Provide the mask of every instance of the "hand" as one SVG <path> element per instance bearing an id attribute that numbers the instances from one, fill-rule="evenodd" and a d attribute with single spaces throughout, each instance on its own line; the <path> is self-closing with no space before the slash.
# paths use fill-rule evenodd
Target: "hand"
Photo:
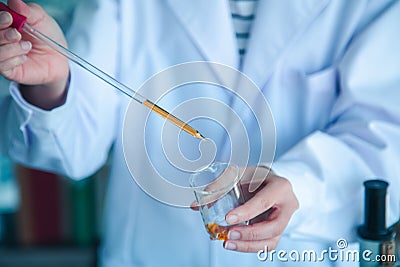
<path id="1" fill-rule="evenodd" d="M 250 221 L 250 225 L 240 226 L 235 226 L 230 229 L 228 235 L 228 240 L 224 242 L 224 247 L 227 249 L 244 252 L 256 252 L 262 249 L 266 246 L 271 250 L 275 248 L 292 215 L 299 206 L 297 199 L 288 180 L 278 176 L 268 169 L 263 167 L 248 167 L 241 169 L 243 176 L 241 183 L 245 194 L 248 200 L 242 205 L 230 211 L 226 216 L 227 223 L 232 224 L 236 224 L 241 222 Z M 254 179 L 261 179 L 264 181 L 258 189 L 251 193 L 248 191 L 249 185 L 254 174 Z"/>
<path id="2" fill-rule="evenodd" d="M 60 104 L 59 102 L 63 96 L 69 73 L 68 60 L 40 41 L 25 33 L 20 33 L 15 29 L 10 27 L 12 22 L 12 18 L 10 14 L 6 12 L 0 12 L 0 74 L 6 78 L 21 84 L 21 91 L 24 97 L 30 102 L 39 106 L 44 105 L 44 108 L 50 109 L 52 106 Z M 20 0 L 9 0 L 8 4 L 10 8 L 27 17 L 27 23 L 36 29 L 63 45 L 67 46 L 63 33 L 55 21 L 43 11 L 41 7 L 36 4 L 26 4 Z"/>

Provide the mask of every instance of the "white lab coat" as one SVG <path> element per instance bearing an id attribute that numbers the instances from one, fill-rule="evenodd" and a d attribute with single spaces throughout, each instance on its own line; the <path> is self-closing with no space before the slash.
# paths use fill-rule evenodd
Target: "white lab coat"
<path id="1" fill-rule="evenodd" d="M 376 177 L 382 178 L 390 182 L 389 223 L 399 218 L 400 145 L 400 36 L 398 32 L 400 13 L 400 1 L 373 1 L 321 0 L 285 1 L 261 0 L 258 5 L 257 14 L 242 71 L 252 79 L 262 90 L 271 107 L 276 125 L 276 157 L 272 168 L 280 175 L 289 179 L 300 202 L 300 208 L 294 215 L 277 249 L 294 250 L 315 249 L 318 253 L 330 246 L 335 249 L 337 240 L 342 237 L 351 242 L 355 241 L 355 229 L 362 221 L 363 180 Z M 124 114 L 130 100 L 71 64 L 71 79 L 67 102 L 62 106 L 51 111 L 42 111 L 25 102 L 14 85 L 11 89 L 13 100 L 3 101 L 1 116 L 6 120 L 2 133 L 6 151 L 19 162 L 79 178 L 89 175 L 104 163 L 109 148 L 113 145 L 112 167 L 105 210 L 105 234 L 100 255 L 103 266 L 258 266 L 301 265 L 310 266 L 310 262 L 260 262 L 255 254 L 238 253 L 224 250 L 221 243 L 209 241 L 198 213 L 189 210 L 165 205 L 146 195 L 131 178 L 123 157 L 121 132 Z M 71 35 L 71 47 L 80 54 L 133 88 L 138 88 L 146 79 L 167 67 L 184 62 L 208 60 L 225 64 L 237 68 L 239 60 L 227 1 L 129 0 L 104 0 L 97 3 L 86 2 L 78 9 Z M 146 96 L 151 99 L 155 92 L 146 92 Z M 339 265 L 346 262 L 325 263 Z"/>

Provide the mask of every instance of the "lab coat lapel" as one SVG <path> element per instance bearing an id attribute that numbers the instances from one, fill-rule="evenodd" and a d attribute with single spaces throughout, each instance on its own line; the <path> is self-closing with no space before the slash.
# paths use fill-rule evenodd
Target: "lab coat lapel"
<path id="1" fill-rule="evenodd" d="M 299 1 L 285 0 L 260 0 L 257 7 L 256 19 L 252 27 L 251 38 L 248 43 L 247 52 L 242 71 L 262 90 L 270 77 L 279 60 L 289 46 L 292 46 L 296 36 L 302 33 L 315 17 L 320 13 L 330 0 L 303 0 Z M 256 102 L 261 103 L 259 99 L 260 94 L 249 91 L 247 87 L 242 86 L 239 82 L 236 89 L 237 94 L 247 101 L 247 102 L 257 114 L 257 106 Z M 263 129 L 268 133 L 263 135 L 264 140 L 262 147 L 261 162 L 263 162 L 271 160 L 270 153 L 270 137 L 275 135 L 271 129 Z M 239 135 L 241 130 L 241 126 L 232 124 L 227 127 L 229 132 L 232 136 Z M 234 110 L 239 110 L 238 106 L 239 98 L 236 98 L 231 105 Z M 242 118 L 246 120 L 250 114 L 242 114 Z M 233 159 L 239 162 L 242 159 Z M 264 116 L 265 114 L 257 115 Z"/>
<path id="2" fill-rule="evenodd" d="M 222 0 L 203 0 L 193 1 L 171 0 L 167 0 L 169 6 L 188 33 L 191 37 L 203 56 L 204 60 L 222 63 L 236 68 L 239 61 L 236 48 L 236 44 L 228 1 Z"/>
<path id="3" fill-rule="evenodd" d="M 263 87 L 270 76 L 278 60 L 288 46 L 293 45 L 296 36 L 302 32 L 316 16 L 320 13 L 330 0 L 303 0 L 299 1 L 285 0 L 275 1 L 277 0 L 263 0 L 259 2 L 255 20 L 252 29 L 251 38 L 248 44 L 246 58 L 244 62 L 243 71 L 246 74 L 261 88 Z"/>

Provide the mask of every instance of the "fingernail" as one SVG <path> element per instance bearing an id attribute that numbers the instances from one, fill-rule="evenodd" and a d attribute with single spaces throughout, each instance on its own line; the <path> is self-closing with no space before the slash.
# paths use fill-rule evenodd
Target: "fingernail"
<path id="1" fill-rule="evenodd" d="M 238 240 L 242 237 L 241 236 L 240 232 L 236 231 L 229 231 L 228 235 L 228 239 L 233 240 Z"/>
<path id="2" fill-rule="evenodd" d="M 225 249 L 232 250 L 236 250 L 237 247 L 235 243 L 231 242 L 226 242 L 225 245 Z"/>
<path id="3" fill-rule="evenodd" d="M 0 15 L 0 24 L 6 24 L 11 22 L 12 20 L 12 19 L 11 15 L 7 12 L 1 12 Z"/>
<path id="4" fill-rule="evenodd" d="M 21 44 L 22 49 L 26 51 L 29 51 L 30 50 L 32 46 L 31 42 L 27 41 L 22 41 Z"/>
<path id="5" fill-rule="evenodd" d="M 7 71 L 3 71 L 3 75 L 7 76 L 11 74 L 12 72 L 12 70 L 5 70 Z"/>
<path id="6" fill-rule="evenodd" d="M 20 36 L 20 34 L 17 30 L 13 28 L 14 29 L 11 29 L 7 30 L 6 35 L 7 39 L 11 41 L 13 40 L 17 40 Z"/>
<path id="7" fill-rule="evenodd" d="M 238 220 L 238 216 L 236 215 L 228 215 L 226 218 L 226 222 L 229 224 L 233 224 L 237 222 Z"/>

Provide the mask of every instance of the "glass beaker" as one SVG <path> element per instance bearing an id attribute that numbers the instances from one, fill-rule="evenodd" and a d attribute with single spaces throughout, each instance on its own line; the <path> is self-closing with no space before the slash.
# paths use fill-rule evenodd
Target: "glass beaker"
<path id="1" fill-rule="evenodd" d="M 245 200 L 240 182 L 239 167 L 231 163 L 219 162 L 215 162 L 205 168 L 201 169 L 190 176 L 190 185 L 193 189 L 197 201 L 196 205 L 199 209 L 204 223 L 211 240 L 227 240 L 229 230 L 232 225 L 227 224 L 225 217 L 229 211 L 244 203 Z M 248 224 L 244 222 L 240 224 Z"/>

